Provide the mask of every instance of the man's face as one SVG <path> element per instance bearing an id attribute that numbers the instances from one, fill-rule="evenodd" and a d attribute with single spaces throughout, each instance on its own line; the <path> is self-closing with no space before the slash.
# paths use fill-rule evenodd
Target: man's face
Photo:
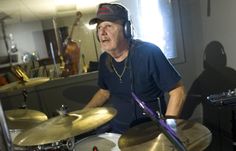
<path id="1" fill-rule="evenodd" d="M 111 22 L 109 21 L 104 21 L 99 23 L 98 22 L 97 31 L 98 36 L 100 43 L 101 49 L 107 52 L 113 56 L 116 51 L 121 51 L 123 43 L 127 40 L 124 37 L 123 31 L 123 27 L 120 21 Z"/>

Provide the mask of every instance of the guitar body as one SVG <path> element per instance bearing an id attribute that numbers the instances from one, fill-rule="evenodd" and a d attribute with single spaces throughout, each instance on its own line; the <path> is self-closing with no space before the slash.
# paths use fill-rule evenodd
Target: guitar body
<path id="1" fill-rule="evenodd" d="M 77 12 L 76 16 L 77 16 L 72 27 L 70 34 L 67 39 L 65 43 L 64 41 L 64 50 L 63 48 L 64 56 L 63 54 L 65 64 L 64 69 L 62 73 L 62 76 L 67 76 L 77 74 L 79 73 L 79 69 L 80 55 L 80 47 L 76 42 L 72 40 L 72 34 L 74 30 L 74 27 L 79 24 L 78 23 L 82 15 L 81 12 Z"/>
<path id="2" fill-rule="evenodd" d="M 80 55 L 80 48 L 78 44 L 74 41 L 73 40 L 69 40 L 66 45 L 65 48 L 64 52 L 65 52 L 64 58 L 65 62 L 65 65 L 64 70 L 65 68 L 63 75 L 65 76 L 77 74 L 79 73 L 79 69 Z"/>

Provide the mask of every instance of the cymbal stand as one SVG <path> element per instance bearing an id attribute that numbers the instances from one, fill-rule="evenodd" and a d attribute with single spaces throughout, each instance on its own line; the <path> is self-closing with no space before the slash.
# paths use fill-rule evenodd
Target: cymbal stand
<path id="1" fill-rule="evenodd" d="M 8 127 L 6 123 L 5 115 L 2 107 L 1 98 L 0 100 L 0 122 L 3 135 L 6 147 L 8 151 L 14 151 L 13 146 L 12 140 L 10 135 Z"/>
<path id="2" fill-rule="evenodd" d="M 164 119 L 161 119 L 159 115 L 151 109 L 148 107 L 147 107 L 145 103 L 136 96 L 134 92 L 132 92 L 132 96 L 133 98 L 143 110 L 157 125 L 163 133 L 168 139 L 176 148 L 179 151 L 187 151 L 187 150 L 181 141 L 177 136 L 175 132 L 165 123 Z"/>
<path id="3" fill-rule="evenodd" d="M 27 101 L 28 93 L 26 89 L 23 89 L 22 92 L 22 94 L 24 98 L 24 100 L 21 106 L 19 107 L 22 109 L 26 109 L 27 107 L 27 102 L 26 104 Z"/>
<path id="4" fill-rule="evenodd" d="M 60 115 L 67 115 L 68 113 L 68 107 L 67 106 L 62 104 L 59 110 L 57 110 L 57 113 Z"/>

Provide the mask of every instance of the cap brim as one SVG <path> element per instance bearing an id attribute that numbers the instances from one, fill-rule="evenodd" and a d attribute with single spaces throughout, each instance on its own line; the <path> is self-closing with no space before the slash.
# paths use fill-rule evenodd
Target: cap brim
<path id="1" fill-rule="evenodd" d="M 98 23 L 100 21 L 115 21 L 120 19 L 122 18 L 111 16 L 100 16 L 102 17 L 98 17 L 92 18 L 89 22 L 89 24 L 92 25 Z"/>
<path id="2" fill-rule="evenodd" d="M 101 19 L 98 18 L 94 18 L 90 20 L 89 23 L 91 25 L 95 24 Z"/>

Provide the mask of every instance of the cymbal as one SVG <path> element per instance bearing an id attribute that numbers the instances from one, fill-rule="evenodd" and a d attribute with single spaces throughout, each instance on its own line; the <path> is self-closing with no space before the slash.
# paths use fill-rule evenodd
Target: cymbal
<path id="1" fill-rule="evenodd" d="M 7 110 L 5 111 L 6 121 L 9 129 L 27 129 L 32 127 L 48 119 L 46 115 L 43 113 L 39 111 L 27 109 L 17 109 L 13 110 Z"/>
<path id="2" fill-rule="evenodd" d="M 48 77 L 38 77 L 36 78 L 32 78 L 27 81 L 17 81 L 10 83 L 6 85 L 1 86 L 0 88 L 0 92 L 11 92 L 16 90 L 21 89 L 27 88 L 39 85 L 44 83 L 50 80 L 49 79 Z"/>
<path id="3" fill-rule="evenodd" d="M 114 108 L 110 107 L 104 108 L 106 107 L 101 107 L 99 108 L 92 108 L 80 110 L 68 113 L 69 114 L 64 115 L 60 115 L 52 118 L 46 121 L 45 121 L 38 125 L 17 135 L 13 142 L 15 145 L 22 146 L 33 146 L 46 144 L 55 142 L 76 136 L 89 131 L 93 130 L 102 125 L 110 120 L 115 116 L 117 111 Z"/>
<path id="4" fill-rule="evenodd" d="M 122 135 L 121 136 L 118 142 L 119 148 L 123 151 L 143 151 L 143 150 L 147 151 L 151 151 L 156 150 L 161 151 L 176 150 L 175 146 L 170 142 L 164 134 L 160 132 L 160 128 L 158 128 L 157 124 L 152 121 L 151 122 L 147 122 L 136 126 L 128 130 Z M 206 127 L 199 123 L 178 119 L 165 119 L 165 121 L 176 133 L 178 137 L 185 146 L 189 151 L 201 151 L 203 150 L 210 144 L 212 135 L 211 134 L 211 133 Z"/>

